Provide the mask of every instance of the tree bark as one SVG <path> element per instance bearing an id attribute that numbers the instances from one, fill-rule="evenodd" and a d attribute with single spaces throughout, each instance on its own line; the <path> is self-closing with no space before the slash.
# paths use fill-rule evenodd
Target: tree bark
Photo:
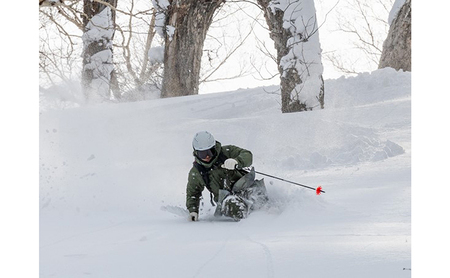
<path id="1" fill-rule="evenodd" d="M 282 107 L 282 113 L 289 112 L 290 92 L 294 89 L 296 84 L 301 82 L 298 76 L 294 71 L 290 70 L 284 76 L 283 74 L 284 70 L 281 65 L 281 58 L 288 54 L 289 50 L 287 46 L 287 41 L 291 35 L 288 29 L 283 28 L 283 18 L 284 14 L 281 10 L 277 10 L 273 14 L 268 7 L 270 0 L 258 0 L 258 3 L 263 7 L 264 11 L 264 16 L 269 27 L 271 39 L 274 41 L 276 52 L 277 50 L 277 60 L 278 70 L 280 74 L 281 101 Z"/>
<path id="2" fill-rule="evenodd" d="M 324 82 L 321 74 L 318 76 L 311 76 L 307 71 L 299 72 L 299 64 L 309 64 L 301 54 L 293 52 L 295 45 L 307 42 L 309 39 L 308 35 L 293 31 L 293 25 L 286 28 L 285 11 L 274 7 L 276 5 L 270 0 L 257 0 L 258 4 L 262 7 L 266 21 L 270 31 L 270 37 L 274 42 L 277 53 L 277 58 L 278 70 L 280 74 L 280 83 L 282 111 L 284 113 L 312 110 L 317 107 L 324 108 Z M 319 84 L 312 87 L 308 87 L 307 90 L 314 90 L 315 98 L 312 102 L 310 97 L 307 102 L 303 96 L 306 92 L 302 92 L 304 83 L 309 78 L 313 78 L 317 79 L 314 83 Z M 287 67 L 282 60 L 291 59 L 291 66 Z M 294 15 L 290 15 L 290 19 L 293 23 L 297 18 L 298 14 Z M 314 61 L 310 64 L 320 64 L 321 68 L 321 61 Z M 318 36 L 316 29 L 312 35 Z M 322 49 L 318 48 L 316 53 L 320 53 Z M 299 5 L 300 1 L 297 3 L 290 3 L 294 5 Z"/>
<path id="3" fill-rule="evenodd" d="M 203 54 L 203 47 L 207 32 L 211 24 L 213 16 L 215 12 L 225 0 L 203 0 L 199 1 L 195 0 L 172 0 L 167 10 L 165 26 L 165 39 L 164 70 L 161 97 L 170 97 L 192 95 L 198 94 L 201 63 L 201 59 Z"/>
<path id="4" fill-rule="evenodd" d="M 411 0 L 407 0 L 398 12 L 398 13 L 395 19 L 391 24 L 388 35 L 383 45 L 383 50 L 379 64 L 379 68 L 391 67 L 397 70 L 411 71 Z"/>

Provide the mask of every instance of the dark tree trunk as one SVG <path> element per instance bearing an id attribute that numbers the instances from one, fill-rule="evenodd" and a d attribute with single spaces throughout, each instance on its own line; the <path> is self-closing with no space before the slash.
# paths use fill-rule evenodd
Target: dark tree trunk
<path id="1" fill-rule="evenodd" d="M 383 45 L 383 51 L 380 59 L 379 68 L 391 67 L 397 70 L 411 71 L 411 0 L 407 0 L 398 13 L 395 19 L 391 24 L 388 35 Z"/>
<path id="2" fill-rule="evenodd" d="M 282 105 L 281 109 L 283 113 L 297 112 L 311 110 L 314 108 L 302 101 L 300 96 L 302 92 L 297 88 L 305 81 L 301 79 L 301 72 L 300 74 L 294 66 L 287 69 L 282 66 L 281 59 L 287 55 L 291 49 L 291 47 L 288 42 L 294 35 L 289 29 L 284 28 L 285 21 L 283 19 L 284 15 L 284 11 L 276 8 L 274 13 L 271 7 L 269 7 L 271 0 L 257 0 L 258 4 L 262 7 L 266 21 L 270 31 L 270 37 L 274 42 L 277 53 L 277 64 L 280 75 L 281 105 Z M 321 109 L 324 109 L 324 84 L 322 76 L 319 77 L 321 83 L 319 91 L 317 94 L 317 100 Z M 300 41 L 302 34 L 298 33 L 294 36 L 299 36 Z M 316 50 L 319 54 L 320 49 Z"/>
<path id="3" fill-rule="evenodd" d="M 213 16 L 215 12 L 225 0 L 213 0 L 209 1 L 203 0 L 171 0 L 166 15 L 166 22 L 164 64 L 163 84 L 161 94 L 162 97 L 170 97 L 192 95 L 198 94 L 200 69 L 203 52 L 203 47 L 207 32 L 211 24 Z"/>
<path id="4" fill-rule="evenodd" d="M 283 74 L 284 71 L 280 64 L 281 58 L 288 54 L 289 50 L 287 43 L 288 40 L 291 36 L 290 31 L 284 28 L 283 27 L 283 18 L 284 14 L 281 10 L 276 10 L 274 15 L 268 8 L 269 0 L 258 0 L 258 3 L 263 7 L 264 11 L 264 16 L 269 27 L 271 39 L 274 41 L 276 52 L 277 50 L 277 62 L 278 68 L 281 78 L 280 82 L 282 111 L 283 113 L 290 112 L 290 105 L 291 101 L 290 96 L 290 92 L 295 88 L 296 84 L 301 82 L 297 73 L 290 69 L 284 77 Z"/>

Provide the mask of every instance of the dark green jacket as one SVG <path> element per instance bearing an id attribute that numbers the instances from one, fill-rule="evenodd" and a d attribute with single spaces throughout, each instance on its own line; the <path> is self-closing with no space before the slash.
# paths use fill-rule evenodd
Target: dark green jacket
<path id="1" fill-rule="evenodd" d="M 226 158 L 234 158 L 238 163 L 238 168 L 247 167 L 251 166 L 252 162 L 252 154 L 250 151 L 231 145 L 221 146 L 220 142 L 216 141 L 216 147 L 217 155 L 208 163 L 203 162 L 194 155 L 196 163 L 203 165 L 209 172 L 208 173 L 211 191 L 213 193 L 215 202 L 218 202 L 219 189 L 231 189 L 233 184 L 243 176 L 239 171 L 233 170 L 228 170 L 221 167 L 222 163 L 219 158 L 222 152 Z M 189 172 L 187 188 L 186 189 L 186 206 L 189 212 L 197 212 L 198 214 L 200 199 L 206 184 L 199 171 L 194 165 Z"/>

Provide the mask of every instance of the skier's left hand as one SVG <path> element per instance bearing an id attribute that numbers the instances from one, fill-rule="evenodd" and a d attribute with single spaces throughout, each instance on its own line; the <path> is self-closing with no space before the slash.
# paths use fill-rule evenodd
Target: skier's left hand
<path id="1" fill-rule="evenodd" d="M 229 159 L 225 160 L 224 165 L 223 163 L 222 168 L 224 168 L 230 170 L 235 170 L 235 169 L 238 164 L 238 163 L 235 159 L 231 158 L 227 158 Z"/>

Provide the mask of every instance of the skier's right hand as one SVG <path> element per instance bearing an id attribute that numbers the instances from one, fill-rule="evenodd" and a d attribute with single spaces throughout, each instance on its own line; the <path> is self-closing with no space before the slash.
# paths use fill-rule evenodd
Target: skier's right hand
<path id="1" fill-rule="evenodd" d="M 228 170 L 235 170 L 238 165 L 238 164 L 237 160 L 236 160 L 232 158 L 229 158 L 225 160 L 223 166 L 222 164 L 222 168 L 224 168 Z"/>
<path id="2" fill-rule="evenodd" d="M 198 213 L 196 212 L 191 212 L 189 215 L 189 216 L 188 220 L 191 221 L 198 221 Z"/>

